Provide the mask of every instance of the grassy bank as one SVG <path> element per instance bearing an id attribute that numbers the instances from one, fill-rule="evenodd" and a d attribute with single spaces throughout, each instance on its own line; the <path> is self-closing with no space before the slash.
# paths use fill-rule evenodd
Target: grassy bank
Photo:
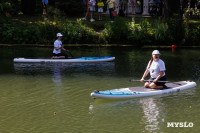
<path id="1" fill-rule="evenodd" d="M 60 17 L 55 16 L 49 17 L 48 21 L 43 21 L 42 15 L 36 16 L 28 16 L 20 15 L 13 17 L 0 17 L 0 31 L 1 29 L 0 38 L 1 36 L 0 44 L 10 44 L 31 45 L 38 46 L 43 45 L 50 46 L 54 42 L 56 38 L 55 36 L 58 31 L 64 34 L 63 43 L 67 45 L 73 45 L 77 46 L 84 45 L 88 45 L 92 46 L 95 45 L 99 46 L 101 45 L 108 46 L 112 44 L 117 46 L 122 45 L 142 47 L 143 46 L 167 46 L 173 44 L 180 46 L 198 46 L 200 41 L 199 39 L 200 33 L 200 20 L 188 20 L 180 25 L 180 21 L 175 17 L 171 18 L 164 22 L 158 19 L 151 18 L 121 17 L 116 17 L 114 22 L 111 24 L 109 17 L 105 15 L 103 17 L 103 21 L 96 21 L 92 23 L 88 20 L 82 22 L 81 17 L 71 18 Z"/>

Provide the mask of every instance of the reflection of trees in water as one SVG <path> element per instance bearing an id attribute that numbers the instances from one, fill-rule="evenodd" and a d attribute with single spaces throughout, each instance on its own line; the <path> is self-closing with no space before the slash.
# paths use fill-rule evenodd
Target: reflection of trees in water
<path id="1" fill-rule="evenodd" d="M 167 78 L 171 80 L 181 81 L 182 80 L 195 80 L 195 81 L 200 79 L 199 75 L 200 71 L 200 62 L 198 58 L 195 58 L 199 56 L 199 53 L 195 51 L 183 50 L 181 51 L 176 51 L 175 53 L 165 56 L 165 61 L 167 72 L 166 70 L 167 76 Z M 177 75 L 174 75 L 175 74 Z"/>
<path id="2" fill-rule="evenodd" d="M 121 50 L 117 52 L 118 54 L 115 59 L 116 65 L 115 64 L 116 73 L 120 75 L 131 76 L 135 78 L 141 78 L 142 75 L 145 70 L 149 60 L 150 60 L 151 54 L 152 51 L 150 49 L 149 52 L 144 52 L 140 50 L 133 50 L 134 48 L 130 47 L 132 48 L 126 49 L 128 48 L 121 48 Z M 117 53 L 112 53 L 115 54 Z"/>
<path id="3" fill-rule="evenodd" d="M 14 63 L 14 67 L 15 71 L 17 74 L 30 75 L 47 75 L 52 74 L 56 76 L 59 76 L 59 74 L 62 78 L 62 75 L 68 76 L 75 73 L 85 73 L 93 75 L 102 75 L 113 74 L 115 71 L 115 63 L 113 62 L 103 62 L 99 63 Z"/>

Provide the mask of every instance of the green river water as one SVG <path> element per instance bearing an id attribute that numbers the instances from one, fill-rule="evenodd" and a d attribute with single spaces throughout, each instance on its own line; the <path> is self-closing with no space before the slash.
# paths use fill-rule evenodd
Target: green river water
<path id="1" fill-rule="evenodd" d="M 181 49 L 177 48 L 174 52 L 169 48 L 160 48 L 161 58 L 165 62 L 167 70 L 166 72 L 167 80 L 172 81 L 192 80 L 196 82 L 197 86 L 193 88 L 170 94 L 125 100 L 101 100 L 90 98 L 90 93 L 95 90 L 104 90 L 144 85 L 139 82 L 129 82 L 130 79 L 140 79 L 142 76 L 153 50 L 149 48 L 137 49 L 133 47 L 68 47 L 75 57 L 88 56 L 115 56 L 116 58 L 113 62 L 95 63 L 13 63 L 13 58 L 18 57 L 46 57 L 51 56 L 52 48 L 12 47 L 0 47 L 0 110 L 0 133 L 150 133 L 189 133 L 199 133 L 200 127 L 200 49 Z M 187 126 L 192 124 L 192 127 L 168 127 L 168 122 L 182 122 Z"/>

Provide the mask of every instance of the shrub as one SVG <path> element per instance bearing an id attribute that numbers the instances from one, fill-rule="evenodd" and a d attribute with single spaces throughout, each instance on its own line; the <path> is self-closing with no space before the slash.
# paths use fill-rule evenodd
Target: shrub
<path id="1" fill-rule="evenodd" d="M 63 34 L 64 34 L 67 36 L 62 40 L 66 43 L 98 43 L 98 37 L 97 33 L 93 30 L 81 24 L 74 23 L 68 22 L 66 23 L 64 23 L 62 27 L 63 27 Z"/>
<path id="2" fill-rule="evenodd" d="M 175 15 L 167 20 L 168 30 L 167 32 L 168 36 L 169 43 L 179 44 L 183 44 L 184 43 L 185 33 L 185 29 L 183 23 L 183 21 L 178 17 L 179 16 L 175 14 Z"/>
<path id="3" fill-rule="evenodd" d="M 104 39 L 107 40 L 108 43 L 128 43 L 128 37 L 131 33 L 131 32 L 128 27 L 128 22 L 124 19 L 120 17 L 118 17 L 118 19 L 117 17 L 113 23 L 111 22 L 106 23 L 105 28 L 102 32 Z"/>
<path id="4" fill-rule="evenodd" d="M 187 29 L 186 40 L 186 44 L 189 45 L 199 45 L 200 43 L 200 38 L 199 40 L 200 34 L 200 25 L 190 25 Z"/>
<path id="5" fill-rule="evenodd" d="M 129 26 L 132 32 L 132 34 L 130 34 L 129 39 L 130 41 L 136 43 L 134 44 L 142 45 L 151 43 L 152 41 L 151 42 L 152 36 L 152 29 L 150 23 L 146 20 L 148 19 L 143 19 L 139 24 L 135 24 L 134 20 L 133 19 Z"/>
<path id="6" fill-rule="evenodd" d="M 155 39 L 156 42 L 160 44 L 166 44 L 168 43 L 167 39 L 168 41 L 167 37 L 168 38 L 167 32 L 168 30 L 168 25 L 165 23 L 160 22 L 162 21 L 156 21 L 155 23 L 154 21 L 153 31 L 153 35 Z"/>

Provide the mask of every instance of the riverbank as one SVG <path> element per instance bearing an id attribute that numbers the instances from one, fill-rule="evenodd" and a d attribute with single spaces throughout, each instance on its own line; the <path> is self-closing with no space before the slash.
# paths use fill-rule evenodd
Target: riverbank
<path id="1" fill-rule="evenodd" d="M 138 49 L 138 47 L 134 45 L 122 44 L 97 44 L 99 45 L 93 44 L 64 44 L 64 46 L 69 47 L 137 47 Z M 53 47 L 53 42 L 52 45 L 38 44 L 0 44 L 0 47 L 45 47 L 49 48 Z M 172 48 L 172 45 L 165 45 L 161 46 L 157 45 L 144 45 L 141 47 L 140 48 Z M 200 46 L 175 46 L 175 48 L 200 48 Z"/>
<path id="2" fill-rule="evenodd" d="M 55 36 L 57 32 L 61 32 L 64 36 L 62 42 L 68 46 L 74 45 L 77 46 L 81 45 L 84 46 L 94 46 L 92 45 L 101 46 L 131 46 L 142 47 L 146 45 L 151 47 L 155 45 L 158 46 L 167 46 L 170 44 L 174 44 L 178 46 L 198 46 L 200 41 L 199 37 L 200 35 L 200 20 L 190 20 L 185 22 L 180 25 L 179 19 L 175 17 L 163 22 L 157 18 L 139 18 L 134 16 L 130 17 L 116 17 L 113 23 L 109 21 L 109 17 L 105 15 L 103 17 L 103 21 L 96 21 L 91 23 L 89 20 L 83 22 L 81 18 L 50 18 L 46 21 L 43 21 L 41 16 L 36 16 L 28 17 L 21 15 L 22 16 L 8 17 L 1 17 L 0 22 L 0 28 L 1 32 L 0 35 L 2 39 L 0 41 L 1 44 L 6 44 L 13 45 L 20 44 L 20 46 L 25 45 L 40 46 L 50 46 L 56 40 Z"/>

